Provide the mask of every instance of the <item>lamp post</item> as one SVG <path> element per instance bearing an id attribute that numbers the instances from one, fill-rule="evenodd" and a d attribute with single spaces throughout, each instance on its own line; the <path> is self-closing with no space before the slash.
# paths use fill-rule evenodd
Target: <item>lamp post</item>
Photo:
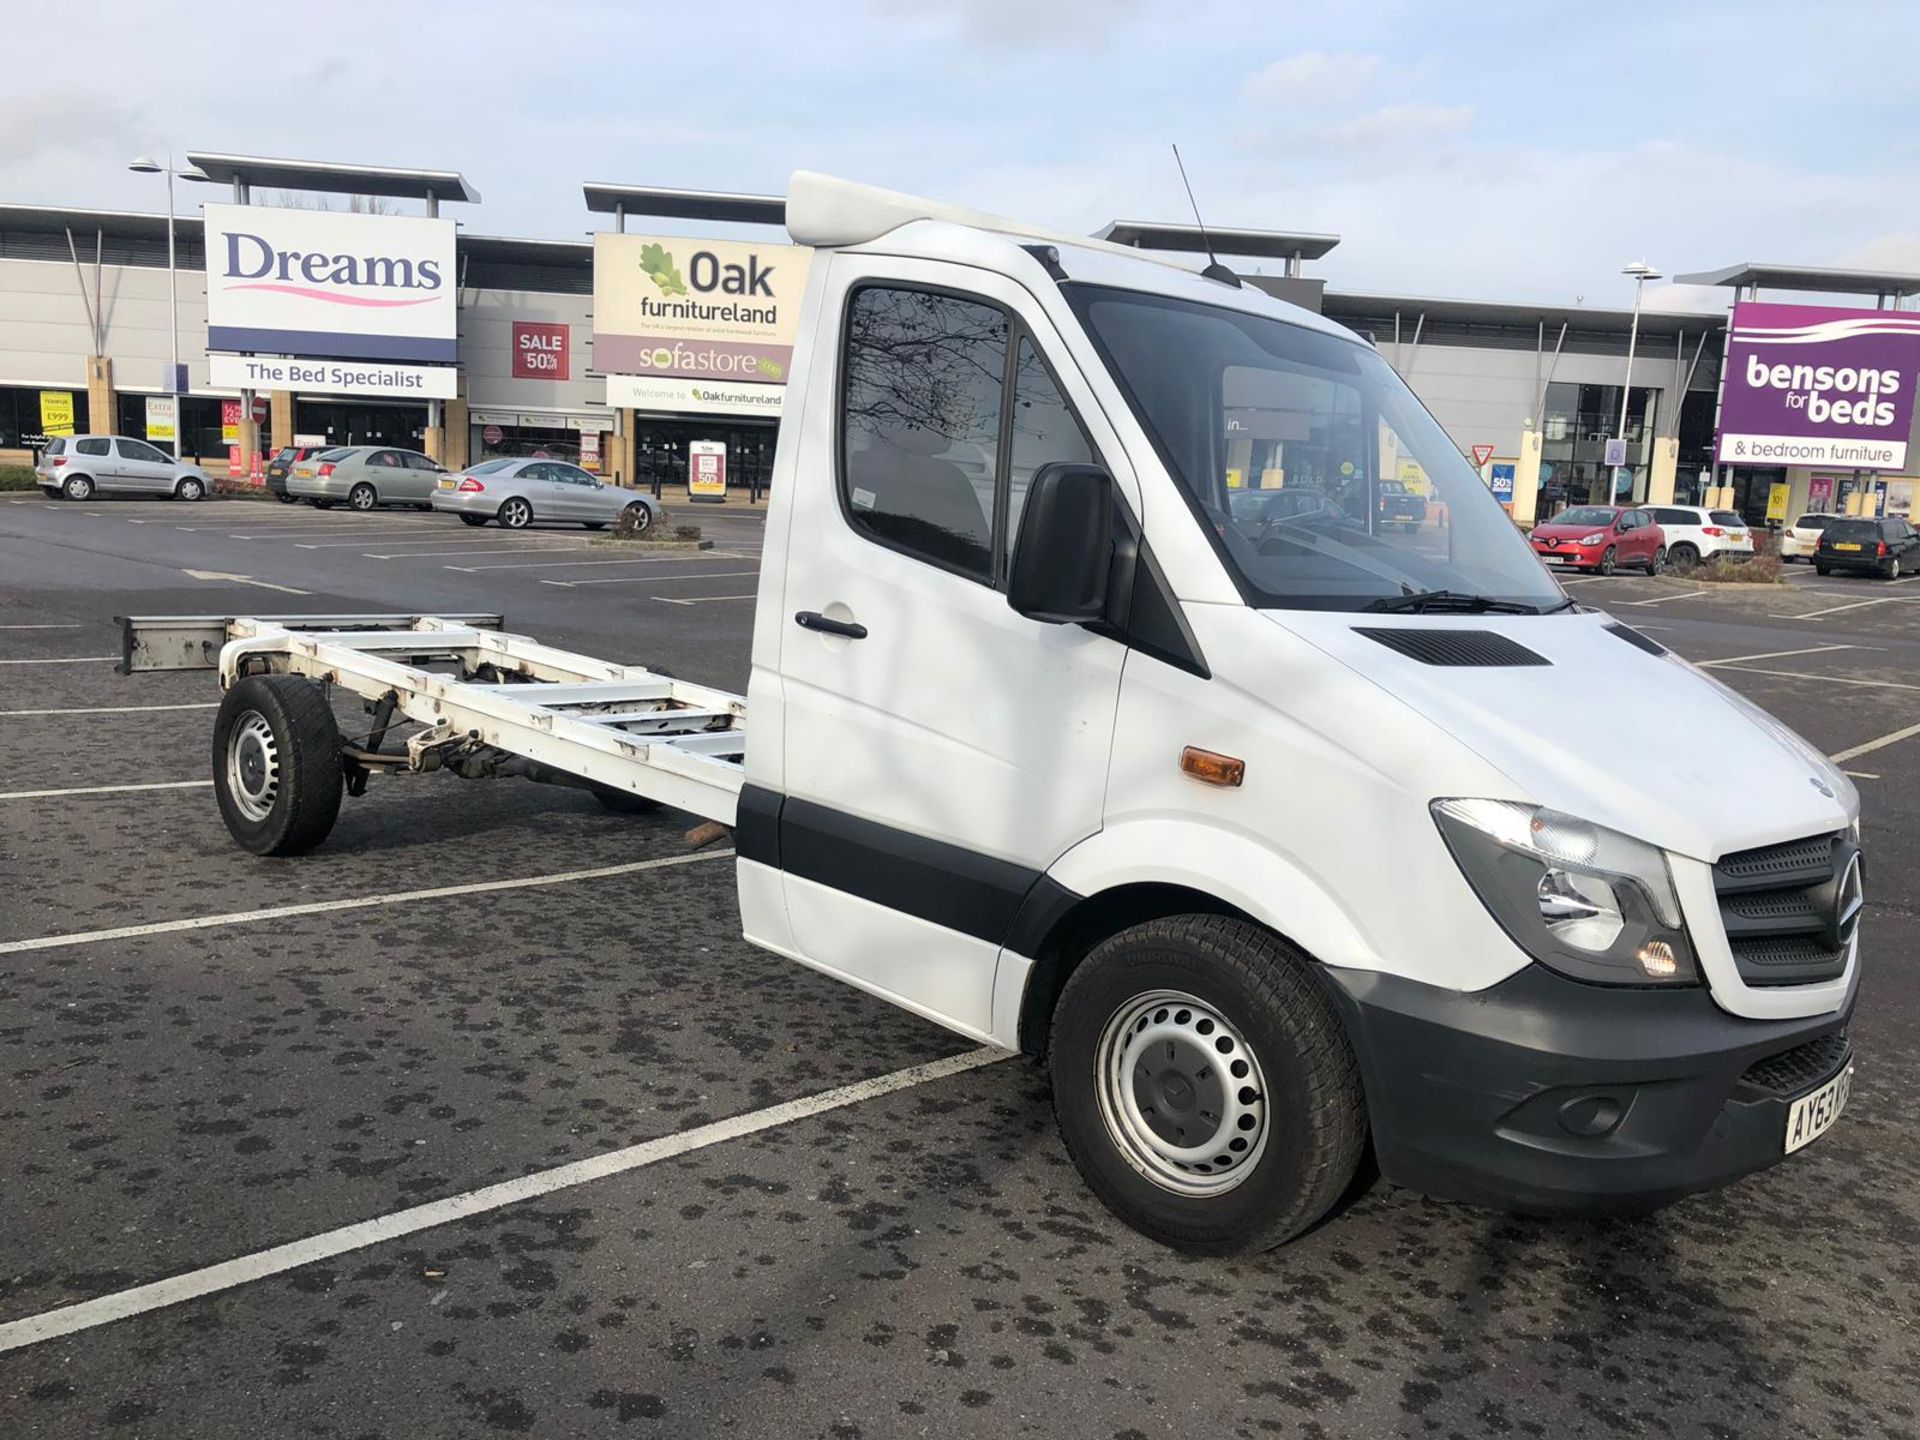
<path id="1" fill-rule="evenodd" d="M 1643 261 L 1636 261 L 1622 268 L 1621 274 L 1636 278 L 1626 373 L 1623 383 L 1619 424 L 1616 432 L 1624 451 L 1630 395 L 1632 367 L 1637 346 L 1637 332 L 1644 283 L 1648 280 L 1662 278 L 1660 271 Z M 1613 477 L 1610 475 L 1608 501 L 1616 499 Z"/>
<path id="2" fill-rule="evenodd" d="M 172 450 L 177 461 L 181 453 L 181 382 L 179 353 L 174 191 L 174 180 L 177 173 L 181 178 L 205 180 L 206 176 L 196 168 L 175 172 L 170 149 L 164 166 L 148 157 L 138 157 L 127 165 L 131 172 L 145 174 L 163 173 L 166 180 L 170 335 L 171 363 L 168 374 L 168 389 L 175 399 Z"/>

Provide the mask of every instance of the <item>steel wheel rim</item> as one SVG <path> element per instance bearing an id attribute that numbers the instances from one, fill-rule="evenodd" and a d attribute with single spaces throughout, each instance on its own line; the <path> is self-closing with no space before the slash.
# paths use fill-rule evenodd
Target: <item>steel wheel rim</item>
<path id="1" fill-rule="evenodd" d="M 93 488 L 91 482 L 83 477 L 69 482 L 71 493 L 76 500 L 85 501 L 90 497 Z"/>
<path id="2" fill-rule="evenodd" d="M 1158 989 L 1129 999 L 1113 1013 L 1102 1032 L 1095 1059 L 1095 1089 L 1109 1136 L 1126 1161 L 1154 1184 L 1178 1194 L 1202 1199 L 1235 1189 L 1257 1167 L 1272 1129 L 1265 1084 L 1258 1058 L 1239 1031 L 1213 1006 L 1185 992 Z"/>
<path id="3" fill-rule="evenodd" d="M 180 490 L 182 497 L 188 500 L 196 500 L 200 498 L 201 487 L 198 481 L 190 479 L 182 482 Z"/>
<path id="4" fill-rule="evenodd" d="M 247 820 L 263 822 L 270 814 L 277 796 L 280 777 L 278 754 L 270 722 L 259 711 L 248 711 L 241 716 L 230 733 L 227 755 L 228 788 L 236 806 Z"/>

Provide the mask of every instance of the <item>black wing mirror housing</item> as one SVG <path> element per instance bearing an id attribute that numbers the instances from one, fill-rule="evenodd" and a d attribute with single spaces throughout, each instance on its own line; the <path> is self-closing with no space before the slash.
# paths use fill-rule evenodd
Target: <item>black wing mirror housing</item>
<path id="1" fill-rule="evenodd" d="M 1066 624 L 1097 624 L 1107 621 L 1115 551 L 1117 498 L 1113 478 L 1099 465 L 1051 461 L 1032 476 L 1013 552 L 1008 587 L 1009 605 L 1020 614 L 1037 621 Z"/>

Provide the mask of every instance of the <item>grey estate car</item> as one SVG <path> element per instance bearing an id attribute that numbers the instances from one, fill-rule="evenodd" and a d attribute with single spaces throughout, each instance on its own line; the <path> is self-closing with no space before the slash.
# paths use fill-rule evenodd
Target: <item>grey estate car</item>
<path id="1" fill-rule="evenodd" d="M 432 496 L 433 509 L 458 514 L 467 525 L 480 526 L 496 518 L 503 527 L 517 529 L 538 521 L 582 524 L 592 529 L 604 528 L 630 509 L 635 515 L 634 530 L 644 532 L 659 518 L 659 508 L 651 498 L 606 482 L 573 464 L 549 459 L 500 458 L 481 462 L 463 471 L 442 476 Z"/>
<path id="2" fill-rule="evenodd" d="M 324 509 L 341 502 L 355 510 L 368 511 L 382 505 L 409 505 L 424 509 L 429 507 L 437 480 L 447 472 L 436 461 L 418 452 L 390 446 L 354 446 L 323 450 L 295 462 L 286 479 L 286 493 Z"/>
<path id="3" fill-rule="evenodd" d="M 144 440 L 118 435 L 83 434 L 49 439 L 35 468 L 39 486 L 50 495 L 83 502 L 98 494 L 118 493 L 156 495 L 196 501 L 205 498 L 212 490 L 212 481 L 199 466 L 182 462 Z"/>

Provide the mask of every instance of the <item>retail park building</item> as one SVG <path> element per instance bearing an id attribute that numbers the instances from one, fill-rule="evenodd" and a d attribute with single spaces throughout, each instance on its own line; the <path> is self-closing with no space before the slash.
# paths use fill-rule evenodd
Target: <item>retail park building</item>
<path id="1" fill-rule="evenodd" d="M 0 462 L 26 460 L 49 434 L 92 429 L 172 441 L 215 473 L 252 470 L 252 455 L 294 444 L 390 444 L 420 449 L 454 467 L 497 455 L 545 454 L 576 460 L 626 485 L 686 487 L 690 452 L 721 455 L 725 484 L 745 487 L 768 477 L 807 253 L 760 236 L 784 221 L 780 198 L 588 183 L 582 195 L 592 243 L 486 236 L 442 208 L 476 206 L 480 196 L 460 174 L 194 153 L 187 160 L 213 188 L 189 187 L 174 226 L 173 300 L 166 215 L 0 204 Z M 1759 463 L 1715 463 L 1723 371 L 1744 375 L 1727 310 L 1631 312 L 1587 307 L 1436 299 L 1330 290 L 1309 272 L 1338 236 L 1216 229 L 1212 242 L 1248 283 L 1319 311 L 1369 338 L 1419 395 L 1523 523 L 1571 501 L 1615 498 L 1734 506 L 1756 521 L 1809 507 L 1911 513 L 1920 445 L 1910 445 L 1914 374 L 1907 370 L 1897 446 L 1860 468 L 1861 449 L 1757 434 Z M 1681 278 L 1726 286 L 1730 303 L 1782 291 L 1857 297 L 1899 328 L 1920 319 L 1898 307 L 1920 291 L 1920 276 L 1743 265 Z M 1190 257 L 1203 248 L 1195 227 L 1115 221 L 1098 234 L 1110 241 Z M 714 230 L 713 238 L 641 234 L 655 219 Z M 319 194 L 334 208 L 288 206 L 288 197 Z M 1609 464 L 1608 440 L 1625 438 L 1625 464 Z M 1282 465 L 1247 483 L 1284 483 Z M 175 346 L 185 378 L 169 383 Z"/>

